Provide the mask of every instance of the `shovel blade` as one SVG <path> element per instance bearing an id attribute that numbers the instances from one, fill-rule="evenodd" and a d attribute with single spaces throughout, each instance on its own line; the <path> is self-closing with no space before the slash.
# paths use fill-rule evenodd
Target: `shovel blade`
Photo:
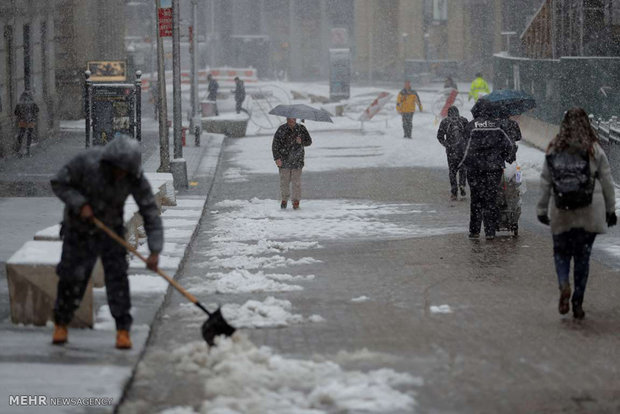
<path id="1" fill-rule="evenodd" d="M 230 325 L 224 318 L 219 307 L 215 312 L 211 313 L 210 317 L 203 323 L 201 331 L 203 337 L 210 347 L 214 345 L 215 337 L 220 335 L 231 336 L 235 332 L 235 328 Z"/>

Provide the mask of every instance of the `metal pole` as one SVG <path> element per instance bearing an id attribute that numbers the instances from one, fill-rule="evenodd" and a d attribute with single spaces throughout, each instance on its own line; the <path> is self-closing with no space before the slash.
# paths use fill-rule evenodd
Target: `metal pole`
<path id="1" fill-rule="evenodd" d="M 197 38 L 198 34 L 197 25 L 197 0 L 192 0 L 192 31 L 191 48 L 192 52 L 191 54 L 192 90 L 192 121 L 195 140 L 195 145 L 200 147 L 201 124 L 201 120 L 199 114 L 199 104 L 198 99 L 199 95 L 198 82 L 198 60 L 197 56 L 199 52 Z"/>
<path id="2" fill-rule="evenodd" d="M 135 74 L 136 78 L 135 83 L 135 128 L 135 137 L 139 143 L 141 141 L 141 111 L 142 113 L 141 104 L 141 85 L 142 83 L 141 79 L 142 73 L 139 69 Z"/>
<path id="3" fill-rule="evenodd" d="M 180 32 L 179 23 L 180 17 L 179 0 L 173 0 L 172 4 L 173 14 L 173 100 L 173 132 L 174 158 L 183 158 L 182 139 L 182 134 L 181 89 L 181 76 L 180 53 Z"/>
<path id="4" fill-rule="evenodd" d="M 179 26 L 180 16 L 180 7 L 179 0 L 173 0 L 172 4 L 173 18 L 173 117 L 174 151 L 174 158 L 171 163 L 171 169 L 175 189 L 183 189 L 188 188 L 187 166 L 186 162 L 183 158 L 182 135 L 182 119 L 181 96 L 181 76 L 180 53 L 180 30 Z"/>
<path id="5" fill-rule="evenodd" d="M 88 69 L 85 72 L 84 99 L 85 119 L 85 146 L 87 149 L 90 145 L 91 141 L 91 91 L 92 82 L 90 79 L 91 73 Z"/>
<path id="6" fill-rule="evenodd" d="M 157 51 L 158 73 L 158 85 L 159 91 L 157 103 L 159 106 L 159 128 L 160 150 L 160 165 L 157 172 L 170 172 L 169 132 L 167 121 L 167 108 L 166 85 L 165 67 L 163 42 L 159 34 L 159 10 L 161 7 L 161 0 L 156 0 L 156 13 L 157 27 L 156 31 Z"/>

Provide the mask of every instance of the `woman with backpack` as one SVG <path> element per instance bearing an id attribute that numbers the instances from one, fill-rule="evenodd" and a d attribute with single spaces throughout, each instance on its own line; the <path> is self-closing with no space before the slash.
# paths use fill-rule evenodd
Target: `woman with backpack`
<path id="1" fill-rule="evenodd" d="M 593 243 L 597 234 L 605 233 L 607 227 L 615 225 L 617 221 L 615 210 L 615 192 L 608 159 L 598 142 L 598 138 L 591 126 L 587 113 L 582 108 L 573 108 L 567 111 L 561 124 L 559 132 L 549 145 L 541 176 L 542 195 L 537 207 L 538 220 L 543 224 L 550 225 L 553 236 L 554 260 L 559 284 L 560 294 L 558 309 L 560 314 L 568 313 L 572 302 L 573 318 L 582 319 L 586 316 L 582 306 L 589 272 L 589 261 Z M 571 298 L 571 289 L 569 277 L 571 259 L 574 259 L 574 291 Z"/>
<path id="2" fill-rule="evenodd" d="M 457 106 L 451 106 L 448 110 L 448 116 L 441 121 L 437 134 L 437 138 L 440 144 L 445 147 L 446 151 L 449 170 L 449 177 L 451 188 L 451 201 L 457 200 L 457 193 L 460 188 L 462 198 L 466 196 L 465 185 L 466 187 L 466 173 L 465 168 L 461 162 L 463 158 L 464 148 L 464 135 L 468 120 L 464 117 L 460 116 Z M 459 175 L 458 188 L 457 185 L 457 172 Z"/>

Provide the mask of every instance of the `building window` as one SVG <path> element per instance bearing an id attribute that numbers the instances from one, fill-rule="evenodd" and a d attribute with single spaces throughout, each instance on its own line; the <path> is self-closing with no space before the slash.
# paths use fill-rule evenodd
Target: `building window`
<path id="1" fill-rule="evenodd" d="M 448 18 L 448 0 L 433 0 L 433 21 L 446 21 Z"/>
<path id="2" fill-rule="evenodd" d="M 24 60 L 24 86 L 26 90 L 31 90 L 31 38 L 30 25 L 26 23 L 23 27 L 23 52 Z"/>

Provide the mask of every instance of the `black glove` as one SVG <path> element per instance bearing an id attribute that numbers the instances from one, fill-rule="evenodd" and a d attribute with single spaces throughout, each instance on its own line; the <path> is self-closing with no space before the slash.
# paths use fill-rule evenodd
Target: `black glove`
<path id="1" fill-rule="evenodd" d="M 545 225 L 550 225 L 550 221 L 549 217 L 545 214 L 546 215 L 538 215 L 537 217 L 539 221 L 540 222 Z"/>
<path id="2" fill-rule="evenodd" d="M 617 223 L 617 217 L 615 212 L 610 212 L 612 213 L 606 213 L 606 220 L 608 227 L 611 227 L 616 225 Z"/>

